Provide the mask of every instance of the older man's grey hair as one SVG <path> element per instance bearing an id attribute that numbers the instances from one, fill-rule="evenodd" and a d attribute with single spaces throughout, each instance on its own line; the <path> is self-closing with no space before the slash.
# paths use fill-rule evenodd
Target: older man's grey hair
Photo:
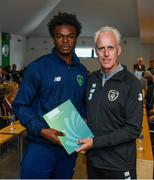
<path id="1" fill-rule="evenodd" d="M 106 26 L 101 27 L 98 31 L 96 31 L 94 35 L 94 40 L 96 44 L 96 42 L 98 37 L 101 33 L 106 32 L 112 32 L 115 36 L 115 37 L 119 45 L 121 41 L 121 35 L 118 29 L 112 27 Z"/>

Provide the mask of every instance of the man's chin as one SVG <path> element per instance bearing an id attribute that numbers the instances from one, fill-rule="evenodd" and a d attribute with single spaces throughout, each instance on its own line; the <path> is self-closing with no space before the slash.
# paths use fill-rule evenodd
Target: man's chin
<path id="1" fill-rule="evenodd" d="M 63 51 L 59 53 L 63 56 L 68 56 L 72 54 L 72 51 Z"/>

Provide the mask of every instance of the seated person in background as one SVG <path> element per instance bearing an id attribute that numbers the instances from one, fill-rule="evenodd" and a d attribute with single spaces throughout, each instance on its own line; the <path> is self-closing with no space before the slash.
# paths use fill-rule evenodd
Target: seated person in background
<path id="1" fill-rule="evenodd" d="M 147 69 L 153 76 L 154 74 L 154 60 L 149 60 L 149 68 Z M 153 78 L 149 77 L 148 80 L 148 86 L 153 84 Z"/>
<path id="2" fill-rule="evenodd" d="M 2 103 L 4 98 L 7 93 L 8 95 L 8 91 L 6 87 L 4 87 L 1 83 L 0 90 L 0 116 L 3 116 L 4 112 L 3 114 L 3 103 Z"/>
<path id="3" fill-rule="evenodd" d="M 154 123 L 154 109 L 152 109 L 149 111 L 148 120 L 149 123 Z M 150 125 L 150 124 L 149 124 Z M 150 126 L 151 127 L 151 126 Z"/>
<path id="4" fill-rule="evenodd" d="M 0 65 L 0 84 L 5 83 L 3 82 L 7 81 L 7 78 L 8 74 L 6 70 L 4 69 L 6 68 L 2 68 Z"/>
<path id="5" fill-rule="evenodd" d="M 3 72 L 1 65 L 0 68 L 0 83 L 3 83 L 4 79 L 3 78 L 3 74 L 2 70 Z"/>
<path id="6" fill-rule="evenodd" d="M 0 89 L 0 129 L 3 128 L 8 125 L 8 121 L 4 118 L 4 111 L 5 113 L 4 108 L 3 100 L 5 96 L 8 92 L 7 88 L 5 87 L 1 84 Z"/>
<path id="7" fill-rule="evenodd" d="M 6 92 L 7 91 L 0 99 L 0 107 L 1 117 L 4 116 L 14 116 L 14 113 L 12 109 L 12 104 L 15 98 L 18 91 L 19 87 L 18 83 L 14 82 L 12 82 L 8 84 L 6 88 Z"/>
<path id="8" fill-rule="evenodd" d="M 154 107 L 154 78 L 152 74 L 151 77 L 153 79 L 153 83 L 147 87 L 146 98 L 146 107 L 148 116 L 150 116 L 151 113 L 150 112 Z"/>
<path id="9" fill-rule="evenodd" d="M 144 63 L 144 59 L 141 57 L 139 57 L 136 64 L 135 63 L 133 67 L 134 75 L 139 79 L 141 79 L 142 75 L 143 71 L 144 73 L 146 69 Z"/>
<path id="10" fill-rule="evenodd" d="M 12 64 L 11 75 L 12 81 L 14 81 L 20 83 L 20 73 L 17 69 L 17 65 L 16 64 Z"/>
<path id="11" fill-rule="evenodd" d="M 140 56 L 137 60 L 137 62 L 138 63 L 134 64 L 134 71 L 137 70 L 138 71 L 142 71 L 142 72 L 146 70 L 144 63 L 144 59 L 141 57 Z"/>
<path id="12" fill-rule="evenodd" d="M 4 67 L 3 69 L 3 73 L 5 77 L 5 81 L 12 81 L 11 74 L 11 66 L 7 65 L 9 66 Z"/>
<path id="13" fill-rule="evenodd" d="M 145 96 L 147 89 L 147 80 L 144 75 L 144 73 L 142 73 L 141 79 L 140 79 L 142 91 L 143 98 L 145 98 Z"/>
<path id="14" fill-rule="evenodd" d="M 142 90 L 143 95 L 144 99 L 147 93 L 148 83 L 148 79 L 150 79 L 148 78 L 153 79 L 152 73 L 150 71 L 146 71 L 142 73 L 142 76 L 140 80 L 142 89 Z"/>

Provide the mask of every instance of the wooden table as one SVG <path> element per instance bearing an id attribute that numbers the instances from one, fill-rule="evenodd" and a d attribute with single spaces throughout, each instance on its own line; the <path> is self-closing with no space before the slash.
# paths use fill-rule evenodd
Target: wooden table
<path id="1" fill-rule="evenodd" d="M 5 143 L 9 142 L 9 139 L 10 141 L 13 137 L 13 135 L 5 134 L 0 134 L 0 156 L 2 154 L 1 151 L 1 146 Z"/>
<path id="2" fill-rule="evenodd" d="M 8 135 L 12 135 L 14 137 L 15 135 L 18 139 L 18 143 L 19 157 L 19 162 L 20 162 L 22 158 L 23 146 L 23 135 L 25 131 L 26 133 L 26 128 L 19 123 L 20 122 L 16 122 L 12 125 L 9 125 L 4 128 L 0 129 L 0 134 L 3 135 L 1 134 L 5 135 L 3 134 Z"/>
<path id="3" fill-rule="evenodd" d="M 19 135 L 23 133 L 26 129 L 26 128 L 19 123 L 13 123 L 12 127 L 11 125 L 9 125 L 4 128 L 0 129 L 0 134 L 6 134 Z M 13 128 L 12 130 L 10 129 Z"/>
<path id="4" fill-rule="evenodd" d="M 137 178 L 140 179 L 153 179 L 153 155 L 151 141 L 150 137 L 149 128 L 148 124 L 146 111 L 144 107 L 143 120 L 142 127 L 143 127 L 142 131 L 143 137 L 143 143 L 142 141 L 143 146 L 143 150 L 141 151 L 137 150 Z M 137 138 L 137 148 L 139 143 L 138 139 Z"/>
<path id="5" fill-rule="evenodd" d="M 0 134 L 0 146 L 5 143 L 9 141 L 9 140 L 13 138 L 13 135 L 5 134 Z"/>

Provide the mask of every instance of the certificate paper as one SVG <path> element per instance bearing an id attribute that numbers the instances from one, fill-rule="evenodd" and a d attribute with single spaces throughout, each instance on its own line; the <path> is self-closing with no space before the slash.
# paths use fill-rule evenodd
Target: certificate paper
<path id="1" fill-rule="evenodd" d="M 65 101 L 65 102 L 54 109 L 50 111 L 42 117 L 46 120 L 46 121 L 50 128 L 52 128 L 62 132 L 66 135 L 64 136 L 58 136 L 58 137 L 66 151 L 70 154 L 76 150 L 77 148 L 81 146 L 82 145 L 77 144 L 78 140 L 86 138 L 90 138 L 94 137 L 94 136 L 74 106 L 71 102 L 70 100 Z"/>

